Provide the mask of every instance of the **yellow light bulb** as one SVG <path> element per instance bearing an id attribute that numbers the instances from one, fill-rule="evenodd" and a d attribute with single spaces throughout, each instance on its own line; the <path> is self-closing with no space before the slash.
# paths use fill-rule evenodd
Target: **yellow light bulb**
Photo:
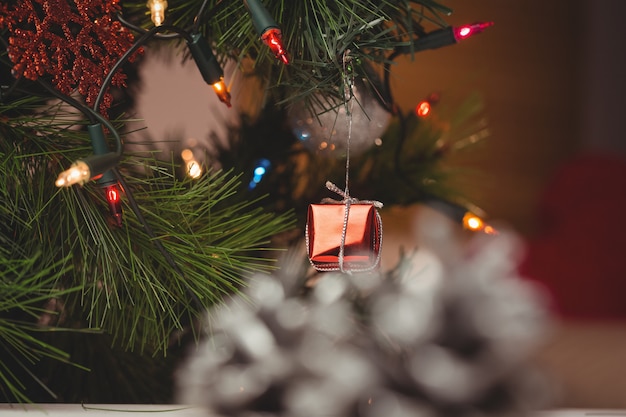
<path id="1" fill-rule="evenodd" d="M 189 177 L 196 179 L 200 177 L 203 173 L 203 169 L 200 163 L 194 158 L 193 151 L 189 149 L 185 149 L 181 151 L 181 156 L 184 161 L 186 165 L 186 172 Z"/>
<path id="2" fill-rule="evenodd" d="M 85 162 L 81 161 L 77 161 L 67 170 L 62 172 L 58 177 L 55 183 L 56 187 L 68 187 L 75 184 L 79 184 L 81 185 L 88 181 L 91 177 L 90 168 Z"/>
<path id="3" fill-rule="evenodd" d="M 146 6 L 150 9 L 151 15 L 151 19 L 156 26 L 160 26 L 164 22 L 165 18 L 165 12 L 168 6 L 167 0 L 149 0 Z"/>
<path id="4" fill-rule="evenodd" d="M 202 174 L 203 170 L 201 166 L 197 161 L 192 159 L 186 162 L 188 176 L 194 179 L 195 179 L 199 178 Z"/>

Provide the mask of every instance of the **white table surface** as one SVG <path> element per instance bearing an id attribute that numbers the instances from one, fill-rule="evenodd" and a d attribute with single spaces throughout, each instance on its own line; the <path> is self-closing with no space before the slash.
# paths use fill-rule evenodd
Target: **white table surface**
<path id="1" fill-rule="evenodd" d="M 199 408 L 181 405 L 158 405 L 98 404 L 87 405 L 75 404 L 5 404 L 0 403 L 0 417 L 37 416 L 55 417 L 78 416 L 85 417 L 92 416 L 96 417 L 109 416 L 115 416 L 122 417 L 126 415 L 136 417 L 207 417 L 205 411 Z M 534 414 L 533 417 L 626 417 L 626 410 L 604 409 L 559 409 L 555 410 L 540 411 Z"/>
<path id="2" fill-rule="evenodd" d="M 83 417 L 96 416 L 100 417 L 105 416 L 115 416 L 122 417 L 126 415 L 136 417 L 143 417 L 147 416 L 156 417 L 206 417 L 205 411 L 199 408 L 181 405 L 152 405 L 110 404 L 6 404 L 0 404 L 0 417 L 12 417 L 25 416 L 34 417 L 38 416 L 53 417 L 70 417 L 79 416 Z"/>

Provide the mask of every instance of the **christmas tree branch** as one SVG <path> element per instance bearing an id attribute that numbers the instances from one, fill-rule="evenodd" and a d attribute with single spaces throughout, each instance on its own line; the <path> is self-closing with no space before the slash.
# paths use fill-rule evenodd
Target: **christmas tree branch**
<path id="1" fill-rule="evenodd" d="M 272 269 L 272 260 L 262 254 L 271 248 L 271 237 L 290 227 L 289 214 L 276 216 L 254 207 L 258 200 L 231 202 L 238 186 L 237 176 L 226 172 L 213 172 L 196 181 L 176 179 L 174 166 L 165 165 L 148 156 L 128 155 L 122 166 L 126 190 L 133 193 L 137 206 L 154 231 L 153 236 L 143 233 L 143 220 L 127 213 L 123 228 L 111 227 L 102 193 L 96 185 L 59 190 L 52 187 L 51 180 L 62 166 L 89 152 L 89 139 L 73 119 L 77 116 L 59 104 L 33 115 L 14 116 L 1 126 L 4 133 L 3 170 L 8 181 L 3 192 L 7 206 L 4 211 L 11 220 L 5 224 L 17 235 L 30 236 L 26 231 L 33 225 L 42 225 L 38 231 L 44 251 L 54 258 L 62 254 L 72 267 L 62 275 L 63 286 L 79 287 L 80 291 L 63 297 L 68 313 L 67 322 L 105 329 L 127 348 L 136 347 L 165 350 L 169 342 L 168 336 L 175 329 L 181 329 L 201 310 L 244 285 L 246 276 L 255 271 L 266 271 Z M 163 246 L 174 262 L 169 262 L 155 243 Z M 29 136 L 27 143 L 18 138 Z M 24 100 L 35 105 L 35 99 Z"/>
<path id="2" fill-rule="evenodd" d="M 270 51 L 260 42 L 244 3 L 240 1 L 227 2 L 218 0 L 169 0 L 166 20 L 169 24 L 201 31 L 211 40 L 219 56 L 236 60 L 253 59 L 253 73 L 262 78 L 273 94 L 275 100 L 287 105 L 302 99 L 313 100 L 312 94 L 317 93 L 335 100 L 341 100 L 342 56 L 348 49 L 362 68 L 357 68 L 356 77 L 369 77 L 365 67 L 384 63 L 396 48 L 410 46 L 413 41 L 426 34 L 428 29 L 446 27 L 443 17 L 452 13 L 451 9 L 439 3 L 428 0 L 407 1 L 335 0 L 331 1 L 313 0 L 290 2 L 282 0 L 266 0 L 262 2 L 280 26 L 283 40 L 293 62 L 289 66 L 277 65 Z M 144 2 L 131 0 L 123 2 L 123 11 L 144 27 L 149 27 L 149 13 Z"/>

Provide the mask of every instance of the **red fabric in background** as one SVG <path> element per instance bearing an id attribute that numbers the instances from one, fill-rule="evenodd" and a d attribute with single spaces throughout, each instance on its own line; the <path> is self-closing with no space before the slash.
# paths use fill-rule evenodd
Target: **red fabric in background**
<path id="1" fill-rule="evenodd" d="M 546 188 L 539 208 L 540 232 L 528 242 L 528 253 L 521 267 L 522 274 L 541 283 L 552 296 L 556 314 L 565 318 L 580 319 L 626 319 L 626 160 L 622 157 L 585 154 L 572 159 L 561 167 Z"/>

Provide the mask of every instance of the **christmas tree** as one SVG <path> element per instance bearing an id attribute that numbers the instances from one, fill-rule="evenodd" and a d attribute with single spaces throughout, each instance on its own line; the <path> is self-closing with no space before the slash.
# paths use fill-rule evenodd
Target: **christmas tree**
<path id="1" fill-rule="evenodd" d="M 437 94 L 423 100 L 416 111 L 405 114 L 395 105 L 388 80 L 395 57 L 451 45 L 487 28 L 489 22 L 451 28 L 444 20 L 453 10 L 433 1 L 313 1 L 309 2 L 192 0 L 144 1 L 16 0 L 0 4 L 1 55 L 0 140 L 3 173 L 1 214 L 0 375 L 5 401 L 160 402 L 171 397 L 166 380 L 186 342 L 197 339 L 202 311 L 240 291 L 253 273 L 273 270 L 277 252 L 301 235 L 306 207 L 328 195 L 321 185 L 328 180 L 340 185 L 349 173 L 352 193 L 364 199 L 381 199 L 387 204 L 430 203 L 460 219 L 467 218 L 467 205 L 449 202 L 455 194 L 446 187 L 442 162 L 451 153 L 484 137 L 484 127 L 475 121 L 481 102 L 474 98 L 444 120 L 428 117 L 438 100 Z M 242 125 L 218 154 L 221 169 L 203 165 L 203 175 L 190 175 L 200 163 L 151 152 L 133 152 L 127 114 L 132 110 L 132 86 L 144 49 L 165 46 L 180 50 L 182 59 L 192 59 L 224 105 L 232 105 L 222 66 L 233 62 L 243 75 L 257 79 L 263 103 L 255 117 L 242 117 Z M 347 122 L 360 132 L 373 130 L 373 137 L 364 139 L 339 129 Z M 352 136 L 350 160 L 345 138 Z M 132 384 L 137 379 L 151 383 Z"/>

